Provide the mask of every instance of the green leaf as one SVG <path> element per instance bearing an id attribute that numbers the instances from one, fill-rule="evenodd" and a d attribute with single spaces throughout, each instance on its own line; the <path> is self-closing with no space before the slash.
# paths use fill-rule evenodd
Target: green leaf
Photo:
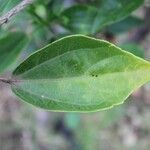
<path id="1" fill-rule="evenodd" d="M 26 45 L 28 40 L 27 39 L 26 35 L 24 33 L 20 32 L 14 32 L 10 33 L 6 36 L 0 39 L 0 73 L 2 72 L 12 64 L 17 58 L 20 53 L 24 48 Z"/>
<path id="2" fill-rule="evenodd" d="M 97 14 L 97 9 L 91 6 L 83 5 L 75 5 L 77 6 L 73 6 L 65 10 L 61 15 L 62 25 L 68 29 L 72 32 L 75 33 L 90 34 L 92 33 L 92 29 L 93 23 L 95 19 L 95 17 Z"/>
<path id="3" fill-rule="evenodd" d="M 126 51 L 130 52 L 139 57 L 144 58 L 144 49 L 139 45 L 135 43 L 125 43 L 120 45 L 121 48 L 126 50 Z"/>
<path id="4" fill-rule="evenodd" d="M 12 8 L 17 5 L 20 0 L 12 0 L 14 1 L 10 0 L 0 0 L 0 17 L 2 15 Z"/>
<path id="5" fill-rule="evenodd" d="M 32 55 L 28 58 L 21 64 L 17 68 L 13 73 L 13 75 L 16 80 L 12 85 L 12 89 L 14 93 L 27 102 L 34 105 L 45 109 L 59 111 L 72 111 L 81 112 L 94 111 L 106 109 L 119 104 L 123 103 L 124 101 L 134 90 L 150 80 L 150 63 L 142 59 L 122 50 L 114 45 L 105 41 L 92 38 L 80 35 L 73 35 L 61 39 L 45 47 Z"/>
<path id="6" fill-rule="evenodd" d="M 97 8 L 89 5 L 79 5 L 73 6 L 65 10 L 61 15 L 62 23 L 65 27 L 69 29 L 74 33 L 90 34 L 94 34 L 102 29 L 107 25 L 109 25 L 113 23 L 121 20 L 128 16 L 129 16 L 129 14 L 140 6 L 143 2 L 143 0 L 133 0 L 135 1 L 127 0 L 102 0 Z"/>
<path id="7" fill-rule="evenodd" d="M 56 14 L 58 17 L 60 14 L 64 9 L 65 5 L 64 6 L 64 1 L 62 0 L 53 0 L 51 4 L 51 8 L 54 14 Z"/>
<path id="8" fill-rule="evenodd" d="M 132 16 L 130 16 L 128 17 L 123 20 L 111 25 L 106 28 L 106 31 L 115 35 L 128 31 L 129 31 L 133 28 L 138 27 L 143 24 L 143 20 L 142 20 L 139 18 Z"/>
<path id="9" fill-rule="evenodd" d="M 67 113 L 64 117 L 64 121 L 66 126 L 70 129 L 73 130 L 77 130 L 79 126 L 80 122 L 80 116 L 78 114 L 72 113 Z"/>

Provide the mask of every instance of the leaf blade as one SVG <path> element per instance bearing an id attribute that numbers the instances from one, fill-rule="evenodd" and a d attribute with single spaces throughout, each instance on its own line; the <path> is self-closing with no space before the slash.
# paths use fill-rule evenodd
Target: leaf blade
<path id="1" fill-rule="evenodd" d="M 12 85 L 12 89 L 15 93 L 17 95 L 27 102 L 39 107 L 44 108 L 49 110 L 60 111 L 74 111 L 81 112 L 94 111 L 106 109 L 121 103 L 130 95 L 133 90 L 142 85 L 146 82 L 150 80 L 150 63 L 139 58 L 127 52 L 122 51 L 121 49 L 109 43 L 102 40 L 98 40 L 80 35 L 76 35 L 63 38 L 49 45 L 41 50 L 37 52 L 32 55 L 19 66 L 14 72 L 14 76 L 20 80 L 20 81 Z"/>

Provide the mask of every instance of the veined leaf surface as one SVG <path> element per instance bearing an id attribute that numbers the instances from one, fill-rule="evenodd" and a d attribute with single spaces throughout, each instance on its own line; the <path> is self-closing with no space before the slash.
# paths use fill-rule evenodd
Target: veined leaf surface
<path id="1" fill-rule="evenodd" d="M 17 67 L 13 74 L 16 81 L 12 85 L 12 89 L 15 93 L 17 95 L 25 101 L 39 107 L 50 110 L 65 111 L 74 111 L 81 112 L 94 111 L 106 109 L 119 104 L 123 103 L 124 101 L 134 90 L 150 80 L 150 63 L 130 53 L 123 51 L 119 48 L 112 44 L 105 41 L 92 38 L 80 35 L 73 35 L 61 39 L 45 47 L 32 55 L 28 58 L 21 64 Z"/>

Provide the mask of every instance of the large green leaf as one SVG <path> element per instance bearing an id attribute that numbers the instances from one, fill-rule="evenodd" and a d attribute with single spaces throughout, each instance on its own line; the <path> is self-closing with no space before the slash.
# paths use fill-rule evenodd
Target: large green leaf
<path id="1" fill-rule="evenodd" d="M 122 19 L 126 17 L 133 11 L 140 6 L 143 2 L 143 0 L 133 0 L 135 1 L 127 0 L 102 0 L 97 8 L 89 5 L 81 5 L 73 6 L 67 9 L 63 12 L 61 16 L 62 22 L 63 25 L 69 29 L 74 33 L 91 34 L 93 34 L 97 32 L 103 28 L 107 25 L 108 25 L 121 20 Z"/>
<path id="2" fill-rule="evenodd" d="M 26 45 L 28 40 L 27 39 L 26 35 L 24 33 L 20 32 L 13 32 L 4 37 L 0 39 L 0 73 L 2 72 L 14 62 L 20 53 L 24 48 Z"/>
<path id="3" fill-rule="evenodd" d="M 21 64 L 16 69 L 13 74 L 16 81 L 12 85 L 12 90 L 20 97 L 25 101 L 39 107 L 44 108 L 49 110 L 68 111 L 77 111 L 81 112 L 86 111 L 93 111 L 102 110 L 123 103 L 126 98 L 137 88 L 144 84 L 146 82 L 150 80 L 150 63 L 130 53 L 123 51 L 119 48 L 114 45 L 102 40 L 99 40 L 80 35 L 73 35 L 61 39 L 45 47 L 32 55 L 28 58 Z"/>

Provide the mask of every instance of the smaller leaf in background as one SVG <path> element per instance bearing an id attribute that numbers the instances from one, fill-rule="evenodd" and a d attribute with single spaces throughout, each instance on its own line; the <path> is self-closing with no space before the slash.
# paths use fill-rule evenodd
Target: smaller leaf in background
<path id="1" fill-rule="evenodd" d="M 107 25 L 109 25 L 116 22 L 121 20 L 128 16 L 136 9 L 143 4 L 144 0 L 133 0 L 135 1 L 127 0 L 101 0 L 98 9 L 98 13 L 93 24 L 93 28 L 92 32 L 95 33 L 103 28 Z"/>
<path id="2" fill-rule="evenodd" d="M 136 9 L 141 5 L 143 4 L 143 0 L 133 0 L 135 1 L 127 0 L 102 0 L 98 6 L 96 7 L 89 5 L 76 5 L 69 8 L 63 11 L 61 15 L 62 25 L 69 29 L 74 33 L 89 34 L 94 34 L 98 32 L 103 29 L 106 25 L 109 25 L 121 20 L 130 15 L 130 13 Z"/>
<path id="3" fill-rule="evenodd" d="M 91 6 L 85 5 L 75 5 L 77 6 L 73 6 L 67 9 L 61 14 L 61 18 L 62 24 L 72 32 L 74 33 L 89 34 L 92 32 L 92 27 L 95 17 L 97 13 L 97 9 Z"/>
<path id="4" fill-rule="evenodd" d="M 50 8 L 55 15 L 59 16 L 60 14 L 64 9 L 65 5 L 64 4 L 64 0 L 53 0 L 50 5 Z"/>
<path id="5" fill-rule="evenodd" d="M 12 0 L 14 1 L 10 0 L 0 0 L 0 17 L 2 15 L 11 9 L 15 6 L 21 1 L 19 0 Z"/>
<path id="6" fill-rule="evenodd" d="M 124 49 L 129 52 L 130 52 L 139 57 L 144 58 L 144 49 L 139 45 L 135 43 L 123 43 L 125 44 L 118 45 L 123 49 Z"/>
<path id="7" fill-rule="evenodd" d="M 47 15 L 46 12 L 47 14 L 46 9 L 44 6 L 44 5 L 36 5 L 35 9 L 35 13 L 40 17 L 44 19 L 48 16 Z"/>
<path id="8" fill-rule="evenodd" d="M 2 15 L 4 10 L 9 2 L 9 0 L 0 0 L 0 15 Z"/>
<path id="9" fill-rule="evenodd" d="M 137 27 L 143 24 L 143 20 L 139 18 L 132 16 L 130 16 L 128 17 L 123 20 L 111 25 L 106 28 L 106 32 L 107 32 L 111 33 L 115 35 L 120 34 L 124 32 L 130 31 L 132 28 Z"/>
<path id="10" fill-rule="evenodd" d="M 64 10 L 65 4 L 64 6 L 64 1 L 62 0 L 51 0 L 43 1 L 39 0 L 34 3 L 34 4 L 29 7 L 28 11 L 32 17 L 33 21 L 36 21 L 36 23 L 39 23 L 48 28 L 50 28 L 51 25 L 53 21 L 57 20 L 57 16 L 59 16 L 59 14 Z"/>
<path id="11" fill-rule="evenodd" d="M 20 53 L 24 48 L 27 44 L 28 40 L 27 41 L 27 37 L 24 33 L 20 32 L 14 32 L 10 33 L 6 36 L 0 39 L 0 73 L 4 71 L 7 68 L 14 62 L 15 62 L 17 58 Z"/>
<path id="12" fill-rule="evenodd" d="M 75 130 L 79 127 L 80 121 L 80 115 L 73 113 L 67 113 L 65 116 L 64 120 L 66 125 L 69 129 Z"/>
<path id="13" fill-rule="evenodd" d="M 37 5 L 31 5 L 28 9 L 29 14 L 30 12 L 32 23 L 37 25 L 38 24 L 45 26 L 45 25 L 48 26 L 47 17 L 47 13 L 45 8 L 44 5 L 40 4 L 35 4 Z"/>
<path id="14" fill-rule="evenodd" d="M 17 67 L 13 74 L 16 82 L 13 82 L 12 87 L 13 92 L 25 101 L 38 107 L 50 110 L 61 111 L 69 111 L 82 112 L 95 111 L 107 109 L 115 105 L 122 104 L 133 91 L 141 86 L 150 80 L 150 63 L 125 51 L 123 51 L 118 47 L 108 42 L 80 35 L 73 35 L 61 39 L 54 42 L 33 54 Z"/>

